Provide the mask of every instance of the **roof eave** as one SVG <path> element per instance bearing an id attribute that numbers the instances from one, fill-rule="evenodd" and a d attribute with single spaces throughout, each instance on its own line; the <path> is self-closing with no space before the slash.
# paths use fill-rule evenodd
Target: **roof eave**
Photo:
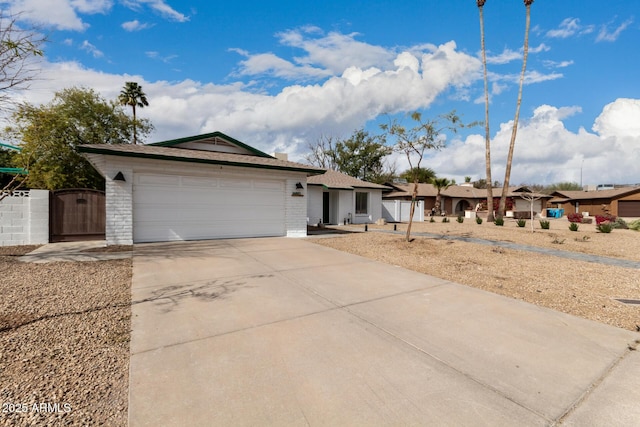
<path id="1" fill-rule="evenodd" d="M 302 168 L 274 165 L 255 164 L 249 163 L 210 159 L 192 158 L 186 158 L 182 157 L 156 154 L 128 152 L 116 151 L 85 146 L 79 146 L 77 151 L 85 153 L 99 154 L 117 156 L 161 160 L 166 160 L 190 163 L 213 164 L 261 169 L 282 170 L 296 172 L 304 172 L 310 175 L 322 175 L 325 171 L 320 169 Z"/>
<path id="2" fill-rule="evenodd" d="M 247 150 L 255 154 L 260 157 L 269 158 L 276 158 L 268 154 L 254 148 L 217 130 L 216 132 L 170 140 L 147 144 L 152 146 L 171 147 L 179 144 L 217 137 L 228 140 L 231 143 Z"/>

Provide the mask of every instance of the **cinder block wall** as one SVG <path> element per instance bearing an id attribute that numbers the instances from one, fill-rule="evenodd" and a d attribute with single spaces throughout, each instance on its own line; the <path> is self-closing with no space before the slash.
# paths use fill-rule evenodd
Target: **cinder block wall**
<path id="1" fill-rule="evenodd" d="M 23 191 L 18 191 L 0 201 L 0 246 L 26 245 L 29 244 L 45 244 L 49 242 L 49 191 L 45 190 L 27 190 Z"/>
<path id="2" fill-rule="evenodd" d="M 293 179 L 287 179 L 285 193 L 285 224 L 287 237 L 306 237 L 307 233 L 307 197 L 309 196 L 306 183 L 306 177 L 297 176 Z M 295 185 L 299 182 L 303 184 L 304 189 L 297 189 Z M 291 195 L 295 192 L 299 192 L 303 195 L 299 197 Z"/>

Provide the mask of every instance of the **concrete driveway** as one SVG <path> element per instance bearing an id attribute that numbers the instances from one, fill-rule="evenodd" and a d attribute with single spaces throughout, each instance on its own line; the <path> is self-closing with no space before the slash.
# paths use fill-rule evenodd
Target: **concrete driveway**
<path id="1" fill-rule="evenodd" d="M 640 424 L 640 352 L 630 350 L 640 335 L 345 253 L 297 239 L 266 238 L 136 245 L 134 252 L 133 296 L 129 417 L 131 426 L 249 426 L 426 425 L 477 426 L 550 425 L 603 426 Z"/>

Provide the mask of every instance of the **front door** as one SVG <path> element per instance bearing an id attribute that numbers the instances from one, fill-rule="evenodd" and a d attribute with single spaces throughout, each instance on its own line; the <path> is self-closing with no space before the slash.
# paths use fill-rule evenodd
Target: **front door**
<path id="1" fill-rule="evenodd" d="M 330 209 L 329 205 L 330 197 L 330 193 L 328 192 L 324 192 L 323 195 L 323 218 L 322 220 L 324 224 L 328 224 L 330 221 Z"/>

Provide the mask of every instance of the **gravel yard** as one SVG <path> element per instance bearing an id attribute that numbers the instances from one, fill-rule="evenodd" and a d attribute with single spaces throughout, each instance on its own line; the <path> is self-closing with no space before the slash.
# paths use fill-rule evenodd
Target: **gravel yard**
<path id="1" fill-rule="evenodd" d="M 0 363 L 0 401 L 2 405 L 0 426 L 53 425 L 111 425 L 118 426 L 127 424 L 130 315 L 131 259 L 80 263 L 76 262 L 60 262 L 44 264 L 21 263 L 16 258 L 34 248 L 23 247 L 0 248 Z"/>
<path id="2" fill-rule="evenodd" d="M 636 269 L 609 266 L 587 262 L 569 260 L 553 256 L 445 239 L 415 236 L 414 242 L 406 243 L 403 235 L 369 232 L 348 234 L 311 240 L 316 243 L 485 290 L 596 321 L 635 331 L 640 327 L 640 305 L 623 304 L 613 298 L 619 298 L 640 300 L 640 272 Z M 536 229 L 531 234 L 529 221 L 526 228 L 517 228 L 515 221 L 507 220 L 502 228 L 486 222 L 480 225 L 468 219 L 462 224 L 455 222 L 443 223 L 439 217 L 435 223 L 415 223 L 411 232 L 424 232 L 442 235 L 474 237 L 631 260 L 640 261 L 640 232 L 616 229 L 610 234 L 598 233 L 594 225 L 582 224 L 577 232 L 569 232 L 567 219 L 552 220 L 550 230 L 541 230 L 538 221 L 534 222 Z M 369 225 L 370 230 L 380 229 L 393 230 L 393 224 L 383 226 Z M 406 224 L 398 224 L 398 231 L 406 231 Z M 365 226 L 352 226 L 352 230 L 362 231 Z M 339 227 L 344 230 L 350 227 Z"/>

